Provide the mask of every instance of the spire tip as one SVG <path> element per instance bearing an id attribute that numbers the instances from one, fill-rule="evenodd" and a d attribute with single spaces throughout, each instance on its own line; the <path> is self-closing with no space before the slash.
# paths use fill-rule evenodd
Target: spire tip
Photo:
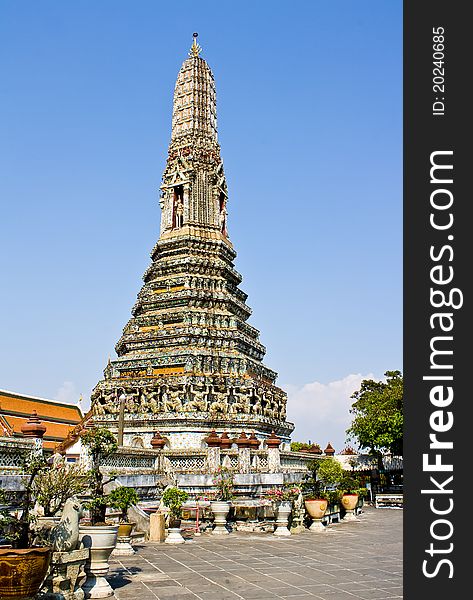
<path id="1" fill-rule="evenodd" d="M 198 43 L 197 42 L 198 33 L 194 32 L 193 35 L 193 43 L 189 52 L 189 56 L 197 58 L 202 51 L 202 49 Z"/>

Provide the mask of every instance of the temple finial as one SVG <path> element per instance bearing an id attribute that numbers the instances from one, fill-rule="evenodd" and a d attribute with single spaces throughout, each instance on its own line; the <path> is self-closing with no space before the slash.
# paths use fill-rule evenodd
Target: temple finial
<path id="1" fill-rule="evenodd" d="M 198 33 L 193 33 L 193 43 L 189 52 L 189 56 L 192 57 L 198 57 L 201 52 L 202 52 L 202 48 L 200 46 L 197 42 Z"/>

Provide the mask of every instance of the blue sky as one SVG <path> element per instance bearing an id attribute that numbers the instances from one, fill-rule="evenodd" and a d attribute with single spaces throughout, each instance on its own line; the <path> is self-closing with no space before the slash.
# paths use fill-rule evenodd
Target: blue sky
<path id="1" fill-rule="evenodd" d="M 268 350 L 265 364 L 279 372 L 279 384 L 289 392 L 288 414 L 298 425 L 294 437 L 342 446 L 348 419 L 349 396 L 365 375 L 381 378 L 385 371 L 402 367 L 402 1 L 188 2 L 80 0 L 74 2 L 1 0 L 0 5 L 0 197 L 1 203 L 0 388 L 75 402 L 80 392 L 86 397 L 99 378 L 130 313 L 159 230 L 158 192 L 170 136 L 172 94 L 177 73 L 196 32 L 216 79 L 219 137 L 229 188 L 229 232 L 238 254 L 236 263 L 253 313 L 251 318 Z"/>

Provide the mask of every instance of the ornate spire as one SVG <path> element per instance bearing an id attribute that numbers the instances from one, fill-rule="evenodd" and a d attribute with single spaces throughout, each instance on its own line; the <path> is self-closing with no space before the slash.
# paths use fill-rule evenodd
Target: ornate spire
<path id="1" fill-rule="evenodd" d="M 189 234 L 223 240 L 229 245 L 227 229 L 227 186 L 217 136 L 216 94 L 214 77 L 206 61 L 199 56 L 201 49 L 196 40 L 198 34 L 194 33 L 194 41 L 188 58 L 183 62 L 176 81 L 174 93 L 171 136 L 166 167 L 163 176 L 161 190 L 161 239 Z"/>
<path id="2" fill-rule="evenodd" d="M 197 58 L 202 51 L 202 49 L 198 43 L 197 42 L 198 33 L 193 33 L 193 43 L 191 47 L 189 53 L 189 55 L 192 59 L 192 57 Z"/>
<path id="3" fill-rule="evenodd" d="M 194 34 L 194 41 L 189 53 L 189 58 L 184 61 L 179 72 L 175 86 L 173 107 L 172 126 L 172 142 L 184 136 L 191 135 L 211 143 L 217 142 L 216 103 L 216 96 L 214 78 L 212 72 L 204 59 L 200 58 L 201 47 L 196 43 L 196 34 Z"/>

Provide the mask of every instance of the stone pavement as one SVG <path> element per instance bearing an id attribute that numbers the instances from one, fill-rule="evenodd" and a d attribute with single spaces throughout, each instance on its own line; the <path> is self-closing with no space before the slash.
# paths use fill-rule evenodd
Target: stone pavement
<path id="1" fill-rule="evenodd" d="M 286 538 L 279 538 L 269 534 L 237 533 L 222 537 L 203 535 L 178 546 L 154 543 L 142 544 L 134 556 L 112 559 L 109 579 L 118 600 L 230 600 L 319 598 L 325 600 L 374 600 L 402 598 L 402 510 L 384 508 L 380 509 L 365 506 L 365 511 L 356 522 L 333 524 L 322 535 L 308 531 Z"/>

